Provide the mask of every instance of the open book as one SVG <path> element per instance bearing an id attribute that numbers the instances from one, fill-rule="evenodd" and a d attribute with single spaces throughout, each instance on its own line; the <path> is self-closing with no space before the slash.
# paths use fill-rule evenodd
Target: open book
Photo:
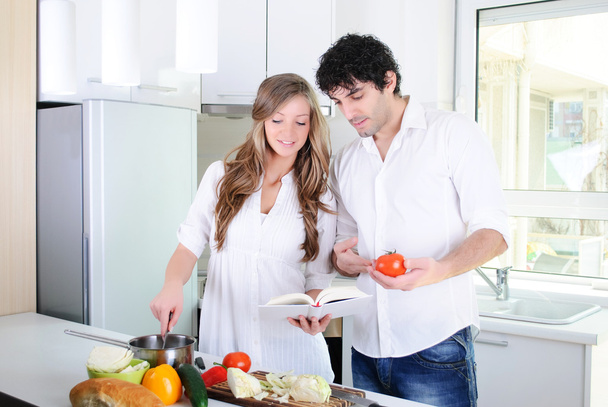
<path id="1" fill-rule="evenodd" d="M 371 300 L 372 296 L 361 291 L 355 285 L 350 286 L 335 286 L 329 287 L 321 291 L 315 301 L 305 293 L 297 293 L 287 294 L 272 298 L 266 305 L 259 305 L 260 317 L 268 319 L 285 319 L 288 317 L 298 319 L 299 315 L 304 315 L 309 319 L 314 316 L 320 319 L 327 314 L 332 314 L 332 318 L 338 318 L 343 316 L 355 314 L 366 308 Z"/>

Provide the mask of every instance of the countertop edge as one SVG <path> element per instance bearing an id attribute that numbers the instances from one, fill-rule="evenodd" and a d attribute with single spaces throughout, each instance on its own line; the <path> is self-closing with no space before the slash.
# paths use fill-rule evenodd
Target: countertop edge
<path id="1" fill-rule="evenodd" d="M 509 334 L 544 339 L 588 345 L 600 345 L 608 340 L 608 309 L 603 307 L 600 311 L 571 324 L 557 325 L 528 322 L 481 316 L 480 319 L 480 328 L 481 332 L 492 332 Z"/>

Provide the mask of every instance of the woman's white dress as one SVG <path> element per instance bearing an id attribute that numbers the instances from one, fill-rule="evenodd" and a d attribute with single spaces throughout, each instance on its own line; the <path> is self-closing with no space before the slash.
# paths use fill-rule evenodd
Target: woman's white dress
<path id="1" fill-rule="evenodd" d="M 216 187 L 224 173 L 223 163 L 219 161 L 210 165 L 203 178 L 187 217 L 178 230 L 178 241 L 199 257 L 206 245 L 210 244 L 211 255 L 209 261 L 201 315 L 199 337 L 199 351 L 220 356 L 235 351 L 242 351 L 250 355 L 253 365 L 275 372 L 294 370 L 294 374 L 319 374 L 331 382 L 333 378 L 327 346 L 321 333 L 312 336 L 289 324 L 287 320 L 274 321 L 260 320 L 257 306 L 264 304 L 272 297 L 284 294 L 326 288 L 336 274 L 330 262 L 335 237 L 336 217 L 323 211 L 318 212 L 318 224 L 320 252 L 316 260 L 305 264 L 301 263 L 304 252 L 300 247 L 305 237 L 304 226 L 297 197 L 297 189 L 292 173 L 285 175 L 274 206 L 266 216 L 260 213 L 261 189 L 254 193 L 231 222 L 222 251 L 215 251 L 215 236 L 214 212 L 217 201 Z M 335 202 L 329 192 L 322 199 L 334 211 Z"/>

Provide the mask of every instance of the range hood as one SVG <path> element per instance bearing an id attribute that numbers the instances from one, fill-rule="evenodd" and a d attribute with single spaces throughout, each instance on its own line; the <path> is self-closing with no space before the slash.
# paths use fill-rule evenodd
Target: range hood
<path id="1" fill-rule="evenodd" d="M 216 116 L 239 117 L 250 116 L 252 112 L 252 105 L 238 104 L 201 104 L 201 114 L 207 114 L 210 116 Z"/>
<path id="2" fill-rule="evenodd" d="M 201 104 L 201 113 L 211 116 L 232 117 L 247 117 L 251 115 L 252 111 L 252 105 L 244 104 Z M 321 108 L 323 115 L 327 117 L 332 116 L 333 111 L 332 106 L 322 105 Z"/>

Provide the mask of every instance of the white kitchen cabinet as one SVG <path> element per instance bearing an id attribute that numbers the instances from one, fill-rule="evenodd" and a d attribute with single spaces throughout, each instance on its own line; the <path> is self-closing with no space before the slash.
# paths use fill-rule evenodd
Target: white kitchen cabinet
<path id="1" fill-rule="evenodd" d="M 500 333 L 482 331 L 475 343 L 475 350 L 477 366 L 478 397 L 478 407 L 536 407 L 540 406 L 567 407 L 589 406 L 589 382 L 591 367 L 587 359 L 592 347 L 588 345 Z"/>
<path id="2" fill-rule="evenodd" d="M 39 85 L 38 90 L 38 101 L 49 102 L 81 103 L 85 99 L 104 99 L 126 101 L 130 99 L 130 87 L 106 86 L 101 84 L 101 31 L 102 27 L 101 16 L 101 0 L 73 0 L 75 13 L 76 92 L 76 94 L 60 95 L 42 93 Z M 40 43 L 40 37 L 38 54 L 41 54 L 44 43 Z M 39 72 L 46 68 L 42 64 L 39 68 Z M 38 0 L 39 6 L 45 0 Z"/>
<path id="3" fill-rule="evenodd" d="M 176 28 L 176 0 L 168 1 L 164 0 L 140 1 L 141 47 L 141 85 L 131 88 L 131 101 L 135 102 L 187 108 L 200 112 L 200 95 L 201 79 L 200 74 L 183 72 L 175 70 Z"/>
<path id="4" fill-rule="evenodd" d="M 202 104 L 237 105 L 251 105 L 255 98 L 257 88 L 266 75 L 266 0 L 224 0 L 219 2 L 218 72 L 202 75 Z"/>
<path id="5" fill-rule="evenodd" d="M 324 0 L 268 0 L 268 49 L 267 62 L 268 76 L 285 72 L 294 72 L 305 78 L 316 88 L 315 77 L 319 57 L 329 48 L 333 40 L 333 17 L 334 13 L 332 1 Z M 318 93 L 320 104 L 324 106 L 329 106 L 330 102 L 327 96 Z"/>
<path id="6" fill-rule="evenodd" d="M 76 73 L 77 93 L 72 95 L 57 95 L 45 94 L 38 90 L 38 101 L 80 103 L 86 99 L 104 99 L 136 102 L 188 108 L 200 112 L 200 74 L 186 73 L 175 70 L 175 34 L 176 0 L 148 0 L 140 2 L 140 60 L 141 86 L 109 86 L 101 83 L 101 0 L 72 0 L 75 6 L 76 30 Z"/>
<path id="7" fill-rule="evenodd" d="M 251 105 L 254 101 L 257 89 L 264 78 L 278 73 L 293 72 L 301 75 L 315 87 L 315 74 L 319 58 L 331 44 L 333 39 L 333 1 L 320 0 L 221 0 L 219 11 L 219 40 L 218 73 L 202 75 L 202 105 Z M 320 103 L 328 108 L 330 104 L 329 99 L 319 93 Z"/>

